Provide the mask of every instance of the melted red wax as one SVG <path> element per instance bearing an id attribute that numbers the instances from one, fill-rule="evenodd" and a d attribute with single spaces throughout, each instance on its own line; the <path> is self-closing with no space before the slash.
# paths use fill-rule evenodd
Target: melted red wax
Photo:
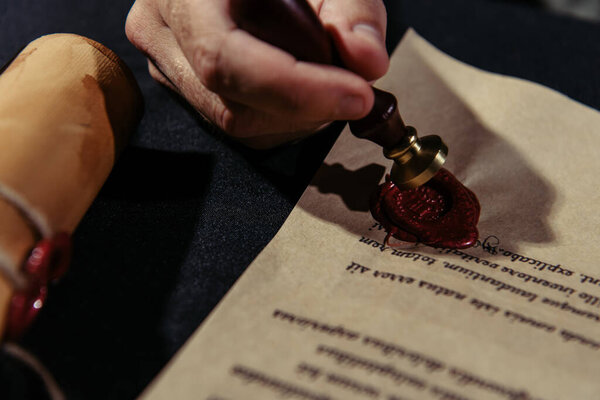
<path id="1" fill-rule="evenodd" d="M 413 242 L 420 242 L 430 246 L 452 248 L 466 248 L 474 245 L 478 237 L 477 224 L 480 212 L 480 206 L 475 194 L 463 185 L 448 171 L 442 168 L 432 179 L 422 186 L 408 190 L 400 190 L 393 184 L 388 176 L 385 183 L 379 186 L 371 198 L 371 212 L 373 216 L 388 232 L 387 243 L 390 235 L 402 241 Z"/>

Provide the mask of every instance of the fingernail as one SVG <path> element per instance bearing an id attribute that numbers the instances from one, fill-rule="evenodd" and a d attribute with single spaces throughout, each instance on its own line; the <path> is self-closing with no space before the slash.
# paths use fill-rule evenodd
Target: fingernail
<path id="1" fill-rule="evenodd" d="M 371 25 L 364 23 L 360 23 L 353 26 L 353 32 L 363 38 L 379 46 L 383 47 L 383 38 L 380 32 L 376 28 Z"/>
<path id="2" fill-rule="evenodd" d="M 364 99 L 360 96 L 353 95 L 349 95 L 342 98 L 339 103 L 336 112 L 339 119 L 346 119 L 355 118 L 364 115 L 365 108 L 365 104 Z"/>

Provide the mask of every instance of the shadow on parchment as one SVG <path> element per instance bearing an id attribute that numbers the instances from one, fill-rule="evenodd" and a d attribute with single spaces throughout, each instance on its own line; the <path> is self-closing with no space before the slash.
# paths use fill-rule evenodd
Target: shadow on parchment
<path id="1" fill-rule="evenodd" d="M 547 221 L 557 192 L 545 178 L 536 173 L 515 147 L 484 125 L 466 103 L 461 100 L 443 80 L 417 59 L 410 68 L 418 68 L 419 82 L 406 83 L 415 95 L 408 102 L 399 96 L 399 107 L 404 117 L 414 115 L 419 121 L 405 120 L 407 124 L 417 126 L 420 135 L 439 134 L 449 146 L 449 153 L 445 167 L 478 196 L 481 206 L 481 216 L 478 226 L 481 241 L 492 234 L 499 238 L 501 247 L 514 251 L 519 250 L 519 243 L 547 243 L 554 240 L 554 235 Z M 352 221 L 352 212 L 366 212 L 370 196 L 383 174 L 381 165 L 372 164 L 357 170 L 341 159 L 329 160 L 333 165 L 324 164 L 311 183 L 322 193 L 334 193 L 340 196 L 347 210 L 341 212 L 335 202 L 309 203 L 314 205 L 305 210 L 322 219 L 335 223 L 356 234 L 365 234 Z M 432 98 L 444 106 L 436 108 L 429 107 Z M 336 154 L 356 153 L 356 149 L 346 148 Z M 356 146 L 357 142 L 346 140 L 346 146 Z M 388 172 L 391 165 L 389 161 L 385 167 Z"/>
<path id="2" fill-rule="evenodd" d="M 337 163 L 330 165 L 324 163 L 310 185 L 316 186 L 320 192 L 325 194 L 332 193 L 339 195 L 347 208 L 352 211 L 369 212 L 369 199 L 370 195 L 377 187 L 381 179 L 385 173 L 385 167 L 378 164 L 373 163 L 353 171 L 346 170 L 341 163 Z M 360 192 L 355 189 L 360 187 Z"/>

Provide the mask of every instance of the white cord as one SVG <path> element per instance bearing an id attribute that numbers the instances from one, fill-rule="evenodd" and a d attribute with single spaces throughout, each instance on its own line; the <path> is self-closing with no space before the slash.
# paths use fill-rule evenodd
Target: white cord
<path id="1" fill-rule="evenodd" d="M 41 362 L 33 355 L 15 343 L 6 343 L 2 346 L 7 353 L 20 360 L 31 368 L 35 372 L 36 372 L 43 382 L 47 392 L 52 400 L 65 400 L 66 398 L 62 390 L 52 375 Z"/>
<path id="2" fill-rule="evenodd" d="M 0 197 L 13 207 L 27 220 L 31 227 L 38 232 L 34 232 L 42 237 L 50 237 L 52 233 L 48 220 L 31 205 L 30 203 L 14 190 L 0 182 Z M 26 286 L 27 280 L 20 268 L 14 265 L 14 261 L 9 259 L 0 248 L 0 273 L 4 275 L 13 285 L 15 289 L 19 290 Z"/>
<path id="3" fill-rule="evenodd" d="M 46 217 L 37 210 L 22 196 L 14 190 L 0 182 L 0 195 L 11 204 L 32 224 L 42 237 L 50 237 L 52 234 L 52 230 Z"/>

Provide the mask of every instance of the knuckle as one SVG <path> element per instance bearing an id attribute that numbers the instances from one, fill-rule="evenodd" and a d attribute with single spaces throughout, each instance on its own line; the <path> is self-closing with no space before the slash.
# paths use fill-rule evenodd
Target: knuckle
<path id="1" fill-rule="evenodd" d="M 222 53 L 221 46 L 213 43 L 204 43 L 198 45 L 194 51 L 194 64 L 199 78 L 206 88 L 216 93 L 220 93 L 227 85 L 221 62 L 221 57 Z"/>
<path id="2" fill-rule="evenodd" d="M 160 4 L 160 12 L 164 21 L 171 27 L 176 30 L 181 40 L 187 40 L 192 34 L 191 27 L 192 22 L 190 16 L 190 2 L 186 0 L 163 0 Z"/>
<path id="3" fill-rule="evenodd" d="M 226 133 L 231 135 L 234 130 L 236 124 L 235 121 L 235 117 L 232 111 L 226 106 L 220 102 L 219 102 L 214 105 L 213 114 L 214 116 L 213 121 L 220 129 Z"/>
<path id="4" fill-rule="evenodd" d="M 219 127 L 226 133 L 231 136 L 235 137 L 239 137 L 243 134 L 239 130 L 239 124 L 237 123 L 237 119 L 234 113 L 227 107 L 223 107 L 223 108 L 219 114 L 219 118 L 218 123 Z"/>
<path id="5" fill-rule="evenodd" d="M 215 122 L 220 129 L 228 135 L 238 139 L 247 137 L 252 133 L 251 128 L 252 124 L 248 121 L 245 121 L 245 112 L 238 112 L 227 106 L 222 104 L 217 107 L 217 117 Z"/>
<path id="6" fill-rule="evenodd" d="M 144 29 L 144 25 L 142 19 L 139 2 L 134 3 L 134 4 L 129 12 L 126 20 L 125 29 L 126 36 L 131 43 L 138 47 L 141 45 L 142 39 L 142 33 Z"/>

